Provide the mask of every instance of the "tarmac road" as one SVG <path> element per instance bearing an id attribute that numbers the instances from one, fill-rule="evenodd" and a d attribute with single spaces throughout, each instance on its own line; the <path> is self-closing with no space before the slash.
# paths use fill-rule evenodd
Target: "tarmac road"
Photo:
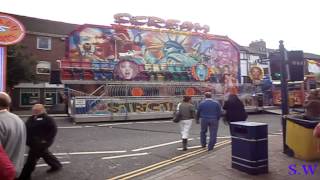
<path id="1" fill-rule="evenodd" d="M 200 148 L 190 149 L 186 152 L 178 150 L 181 146 L 178 124 L 173 123 L 167 120 L 118 122 L 75 124 L 64 118 L 55 118 L 59 128 L 55 143 L 54 143 L 50 150 L 55 154 L 64 165 L 62 171 L 52 174 L 48 174 L 45 172 L 48 167 L 42 160 L 39 161 L 36 169 L 33 175 L 33 180 L 70 180 L 74 179 L 81 180 L 99 180 L 111 178 L 138 169 L 157 163 L 198 150 Z M 248 119 L 249 121 L 264 122 L 268 124 L 269 134 L 278 133 L 281 131 L 280 115 L 268 114 L 251 114 Z M 194 123 L 191 130 L 189 146 L 199 146 L 199 140 L 200 126 Z M 229 128 L 220 120 L 218 135 L 218 142 L 229 140 Z M 201 156 L 201 153 L 182 160 L 181 161 L 185 162 Z M 151 175 L 155 172 L 150 171 L 143 176 Z M 170 166 L 175 166 L 173 162 Z"/>

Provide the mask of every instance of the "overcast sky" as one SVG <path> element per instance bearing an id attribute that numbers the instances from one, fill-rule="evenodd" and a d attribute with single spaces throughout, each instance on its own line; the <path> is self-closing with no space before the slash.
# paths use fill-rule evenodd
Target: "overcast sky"
<path id="1" fill-rule="evenodd" d="M 117 13 L 129 13 L 134 16 L 154 16 L 165 19 L 174 19 L 209 25 L 211 34 L 226 35 L 241 45 L 248 46 L 251 41 L 262 39 L 266 41 L 268 48 L 278 48 L 279 40 L 284 40 L 285 46 L 288 50 L 302 50 L 305 52 L 320 54 L 320 0 L 161 0 L 157 1 L 153 0 L 63 0 L 48 1 L 32 0 L 1 0 L 0 7 L 0 12 L 4 12 L 27 16 L 72 23 L 82 24 L 86 23 L 90 24 L 107 25 L 113 23 L 113 15 Z"/>

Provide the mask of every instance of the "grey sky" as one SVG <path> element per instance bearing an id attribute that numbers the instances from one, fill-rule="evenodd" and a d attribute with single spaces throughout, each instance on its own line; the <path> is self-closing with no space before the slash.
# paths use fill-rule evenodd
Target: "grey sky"
<path id="1" fill-rule="evenodd" d="M 161 0 L 157 1 L 151 0 L 92 0 L 88 1 L 78 0 L 60 0 L 50 1 L 28 0 L 1 0 L 0 8 L 0 12 L 4 12 L 34 17 L 59 21 L 82 24 L 86 23 L 91 24 L 108 25 L 113 23 L 113 15 L 117 13 L 129 13 L 134 16 L 154 16 L 165 19 L 174 19 L 209 25 L 211 34 L 226 35 L 241 45 L 248 45 L 251 41 L 262 39 L 266 41 L 268 48 L 278 48 L 279 40 L 284 40 L 287 50 L 300 50 L 313 53 L 320 54 L 320 26 L 319 21 L 320 13 L 319 9 L 320 1 L 314 0 L 180 0 Z"/>

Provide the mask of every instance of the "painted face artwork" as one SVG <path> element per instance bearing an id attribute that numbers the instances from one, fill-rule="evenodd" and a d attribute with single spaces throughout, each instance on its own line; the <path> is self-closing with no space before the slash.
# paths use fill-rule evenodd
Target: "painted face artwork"
<path id="1" fill-rule="evenodd" d="M 103 34 L 101 30 L 97 28 L 86 28 L 82 30 L 79 35 L 80 35 L 80 43 L 83 44 L 89 43 L 90 44 L 95 44 L 104 43 L 105 41 L 104 35 Z"/>
<path id="2" fill-rule="evenodd" d="M 226 65 L 223 67 L 223 74 L 230 74 L 231 72 L 230 71 L 230 67 Z"/>
<path id="3" fill-rule="evenodd" d="M 128 61 L 122 61 L 124 62 L 120 62 L 119 67 L 120 73 L 120 77 L 122 77 L 124 79 L 129 80 L 133 78 L 137 75 L 137 65 L 132 62 Z"/>
<path id="4" fill-rule="evenodd" d="M 196 73 L 200 81 L 203 81 L 207 78 L 208 74 L 208 69 L 205 65 L 201 64 L 202 65 L 197 66 L 196 71 Z"/>
<path id="5" fill-rule="evenodd" d="M 103 55 L 98 53 L 97 50 L 98 49 L 96 45 L 99 44 L 105 43 L 104 36 L 101 30 L 92 28 L 85 28 L 84 30 L 79 33 L 79 40 L 80 38 L 79 46 L 80 52 L 82 56 L 82 57 L 92 59 L 97 59 L 92 56 L 94 55 L 98 55 L 98 58 L 100 55 L 100 59 L 104 59 Z"/>
<path id="6" fill-rule="evenodd" d="M 252 67 L 250 72 L 251 74 L 252 81 L 253 80 L 261 80 L 263 75 L 262 73 L 262 69 L 258 67 Z"/>
<path id="7" fill-rule="evenodd" d="M 154 76 L 159 72 L 165 76 L 165 81 L 188 81 L 192 79 L 199 81 L 206 81 L 214 79 L 221 79 L 224 73 L 234 74 L 238 74 L 239 59 L 238 55 L 238 51 L 231 41 L 213 37 L 203 38 L 202 36 L 179 33 L 168 31 L 155 31 L 143 28 L 130 28 L 119 26 L 102 27 L 98 26 L 84 25 L 70 35 L 68 54 L 71 61 L 81 61 L 86 63 L 86 65 L 92 63 L 95 72 L 102 71 L 104 72 L 109 71 L 112 76 L 107 80 L 113 80 L 113 78 L 120 80 L 140 80 L 143 76 L 147 78 Z M 171 77 L 180 77 L 183 72 L 185 79 Z M 92 78 L 88 73 L 86 79 Z M 228 66 L 228 70 L 224 70 L 224 66 Z M 154 78 L 158 81 L 162 78 Z M 93 76 L 95 80 L 100 79 Z"/>

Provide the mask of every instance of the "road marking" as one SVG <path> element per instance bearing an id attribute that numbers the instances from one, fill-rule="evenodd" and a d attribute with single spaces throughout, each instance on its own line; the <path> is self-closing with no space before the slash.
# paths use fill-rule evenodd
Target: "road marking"
<path id="1" fill-rule="evenodd" d="M 100 158 L 104 160 L 109 159 L 113 159 L 127 157 L 140 156 L 144 155 L 148 155 L 150 153 L 138 153 L 134 154 L 129 154 L 125 155 L 113 156 Z"/>
<path id="2" fill-rule="evenodd" d="M 167 160 L 162 161 L 158 163 L 156 163 L 152 165 L 150 165 L 146 167 L 132 171 L 118 176 L 111 178 L 110 179 L 110 180 L 114 180 L 119 179 L 128 175 L 129 175 L 140 172 L 141 171 L 154 167 L 155 167 L 162 164 L 169 162 L 172 160 L 178 159 L 178 158 L 186 156 L 193 153 L 199 152 L 202 149 L 199 149 L 197 150 L 183 154 Z"/>
<path id="3" fill-rule="evenodd" d="M 160 168 L 171 164 L 188 158 L 192 156 L 194 156 L 200 154 L 204 152 L 207 152 L 207 150 L 202 148 L 188 153 L 183 154 L 167 160 L 151 165 L 143 168 L 126 173 L 109 179 L 110 180 L 123 179 L 121 180 L 129 179 L 134 177 L 139 176 L 146 173 Z M 232 141 L 228 140 L 226 140 L 215 144 L 217 145 L 213 148 L 217 148 L 219 147 L 230 143 Z"/>
<path id="4" fill-rule="evenodd" d="M 70 129 L 83 128 L 83 126 L 67 126 L 63 127 L 58 127 L 58 129 Z"/>
<path id="5" fill-rule="evenodd" d="M 99 127 L 111 126 L 122 125 L 134 124 L 131 122 L 127 123 L 118 123 L 108 124 L 104 124 L 96 125 Z"/>
<path id="6" fill-rule="evenodd" d="M 55 153 L 53 154 L 57 156 L 60 155 L 83 155 L 98 154 L 105 154 L 120 153 L 124 153 L 128 152 L 125 150 L 121 150 L 123 151 L 102 151 L 86 152 L 78 152 L 62 153 Z"/>
<path id="7" fill-rule="evenodd" d="M 64 159 L 69 157 L 63 156 L 56 156 L 56 158 L 60 159 Z"/>
<path id="8" fill-rule="evenodd" d="M 72 155 L 82 155 L 97 154 L 106 154 L 121 153 L 125 153 L 128 151 L 126 150 L 123 150 L 119 151 L 101 151 L 85 152 L 77 152 L 61 153 L 53 153 L 53 155 L 57 156 Z M 28 154 L 24 154 L 24 156 L 28 156 Z"/>
<path id="9" fill-rule="evenodd" d="M 170 123 L 173 121 L 153 121 L 151 122 L 135 122 L 135 124 L 153 124 L 166 123 Z"/>
<path id="10" fill-rule="evenodd" d="M 220 136 L 222 137 L 217 137 L 217 139 L 227 139 L 232 137 L 230 136 Z"/>
<path id="11" fill-rule="evenodd" d="M 199 145 L 198 146 L 194 146 L 186 147 L 189 149 L 194 149 L 202 147 Z M 183 148 L 178 148 L 176 149 L 181 151 L 182 149 Z"/>
<path id="12" fill-rule="evenodd" d="M 131 150 L 134 152 L 145 150 L 151 149 L 155 148 L 169 145 L 179 143 L 181 143 L 181 140 L 177 140 L 179 141 L 175 141 L 161 144 L 150 146 L 142 148 Z M 190 140 L 195 140 L 193 138 L 189 138 L 191 139 L 187 139 Z"/>
<path id="13" fill-rule="evenodd" d="M 85 125 L 87 126 L 82 126 L 86 128 L 96 127 L 97 126 L 93 126 Z"/>
<path id="14" fill-rule="evenodd" d="M 271 135 L 282 135 L 284 133 L 281 132 L 277 132 L 279 133 L 271 133 Z"/>
<path id="15" fill-rule="evenodd" d="M 148 169 L 144 171 L 139 172 L 123 178 L 121 179 L 124 180 L 131 179 L 131 178 L 139 176 L 149 172 L 169 165 L 186 159 L 193 156 L 200 154 L 204 152 L 207 152 L 207 150 L 201 150 L 198 152 L 196 152 L 192 154 L 190 154 L 186 156 L 173 160 L 170 162 L 168 162 L 164 164 L 159 165 L 159 166 Z M 232 141 L 227 141 L 229 142 L 225 142 L 215 146 L 215 148 L 217 148 L 224 145 L 228 144 Z"/>
<path id="16" fill-rule="evenodd" d="M 46 167 L 49 165 L 47 164 L 37 164 L 36 167 Z M 64 161 L 59 163 L 63 164 L 69 164 L 72 162 L 68 161 Z"/>
<path id="17" fill-rule="evenodd" d="M 228 139 L 232 137 L 230 136 L 220 136 L 222 137 L 217 137 L 217 139 Z M 197 137 L 197 139 L 200 139 L 200 137 Z M 206 138 L 209 139 L 209 137 Z"/>

